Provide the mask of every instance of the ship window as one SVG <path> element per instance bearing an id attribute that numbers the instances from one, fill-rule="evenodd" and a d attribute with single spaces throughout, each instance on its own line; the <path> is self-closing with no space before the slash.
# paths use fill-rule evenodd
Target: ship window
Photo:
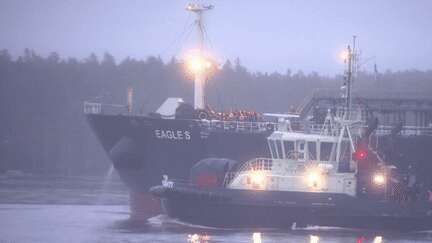
<path id="1" fill-rule="evenodd" d="M 277 146 L 277 150 L 278 156 L 281 160 L 283 157 L 282 142 L 281 140 L 277 140 L 279 141 L 275 141 Z"/>
<path id="2" fill-rule="evenodd" d="M 276 158 L 277 157 L 276 148 L 275 141 L 273 140 L 269 140 L 269 145 L 271 154 L 273 158 Z"/>
<path id="3" fill-rule="evenodd" d="M 350 141 L 342 141 L 340 148 L 340 153 L 339 166 L 338 171 L 341 172 L 347 172 L 351 171 L 350 164 L 351 156 L 352 152 L 351 149 L 351 145 Z"/>
<path id="4" fill-rule="evenodd" d="M 294 142 L 292 141 L 284 141 L 284 145 L 285 155 L 286 158 L 292 158 L 292 157 L 294 150 Z"/>
<path id="5" fill-rule="evenodd" d="M 321 158 L 319 159 L 322 161 L 333 161 L 334 159 L 330 158 L 334 156 L 332 156 L 332 152 L 334 143 L 328 142 L 321 142 L 320 155 Z"/>
<path id="6" fill-rule="evenodd" d="M 307 142 L 308 156 L 309 156 L 308 159 L 311 160 L 317 160 L 317 155 L 316 142 Z"/>
<path id="7" fill-rule="evenodd" d="M 300 160 L 304 160 L 305 158 L 305 141 L 299 140 L 301 141 L 297 141 L 297 145 L 298 159 Z"/>

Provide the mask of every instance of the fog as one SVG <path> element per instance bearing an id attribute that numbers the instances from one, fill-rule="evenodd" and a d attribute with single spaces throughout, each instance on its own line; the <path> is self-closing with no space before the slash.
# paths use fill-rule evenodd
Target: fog
<path id="1" fill-rule="evenodd" d="M 34 51 L 26 49 L 22 55 L 13 59 L 6 49 L 0 52 L 0 129 L 0 171 L 16 169 L 34 173 L 53 173 L 66 175 L 81 174 L 105 174 L 110 162 L 86 121 L 83 112 L 84 101 L 90 101 L 114 104 L 126 104 L 127 89 L 131 86 L 134 90 L 134 112 L 144 114 L 154 111 L 168 97 L 182 97 L 191 104 L 193 92 L 191 77 L 187 75 L 182 64 L 175 59 L 165 62 L 157 57 L 150 57 L 144 60 L 128 58 L 116 61 L 114 57 L 108 53 L 99 58 L 94 53 L 83 59 L 63 58 L 57 53 L 52 53 L 45 58 Z M 209 105 L 218 110 L 243 109 L 256 110 L 262 112 L 286 112 L 296 107 L 316 89 L 339 88 L 342 83 L 342 77 L 338 75 L 332 77 L 324 76 L 314 72 L 290 71 L 283 73 L 270 73 L 252 72 L 242 65 L 240 58 L 226 62 L 208 82 L 207 88 Z M 428 95 L 432 94 L 432 71 L 405 70 L 404 71 L 376 73 L 360 72 L 354 86 L 357 93 L 372 90 L 376 93 L 404 93 Z"/>
<path id="2" fill-rule="evenodd" d="M 337 58 L 339 53 L 346 45 L 354 34 L 359 36 L 360 46 L 363 51 L 364 58 L 374 57 L 381 70 L 430 69 L 432 62 L 429 57 L 432 52 L 430 25 L 432 4 L 429 0 L 341 1 L 303 1 L 299 0 L 287 1 L 277 0 L 268 2 L 244 0 L 233 1 L 225 0 L 210 0 L 205 2 L 215 5 L 215 9 L 206 14 L 205 19 L 209 41 L 208 46 L 221 63 L 228 59 L 241 57 L 243 64 L 252 71 L 271 72 L 285 72 L 287 68 L 333 75 L 342 71 L 341 64 Z M 93 1 L 72 1 L 2 0 L 0 4 L 0 29 L 1 33 L 0 48 L 7 48 L 15 58 L 27 47 L 36 50 L 45 57 L 51 52 L 57 52 L 67 57 L 86 58 L 92 51 L 100 56 L 109 51 L 118 61 L 127 57 L 143 59 L 153 55 L 159 56 L 166 62 L 173 56 L 178 55 L 195 44 L 195 34 L 184 30 L 193 23 L 193 15 L 184 10 L 188 0 L 172 1 L 160 1 L 156 0 L 136 1 L 97 0 Z M 373 61 L 364 67 L 372 71 Z"/>

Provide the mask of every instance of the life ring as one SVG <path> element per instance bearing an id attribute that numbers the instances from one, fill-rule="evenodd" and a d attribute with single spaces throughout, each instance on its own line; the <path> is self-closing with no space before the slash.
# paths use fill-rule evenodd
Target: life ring
<path id="1" fill-rule="evenodd" d="M 206 120 L 210 117 L 209 116 L 208 112 L 204 110 L 200 110 L 199 112 L 198 110 L 198 119 L 202 120 Z"/>
<path id="2" fill-rule="evenodd" d="M 269 123 L 268 123 L 266 127 L 267 130 L 269 131 L 273 131 L 274 129 L 274 128 L 273 124 Z"/>

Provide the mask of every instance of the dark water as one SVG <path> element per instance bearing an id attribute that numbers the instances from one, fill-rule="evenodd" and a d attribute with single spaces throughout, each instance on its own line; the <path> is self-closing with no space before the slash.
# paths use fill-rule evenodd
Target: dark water
<path id="1" fill-rule="evenodd" d="M 397 233 L 393 232 L 379 232 L 319 227 L 291 230 L 281 230 L 263 229 L 259 231 L 209 228 L 186 224 L 162 215 L 157 216 L 144 223 L 135 223 L 129 220 L 129 210 L 127 204 L 127 194 L 124 187 L 117 179 L 95 178 L 56 178 L 44 179 L 32 177 L 20 178 L 8 178 L 2 177 L 0 181 L 0 243 L 43 242 L 49 243 L 60 242 L 206 242 L 254 242 L 323 243 L 327 242 L 348 243 L 379 243 L 396 242 L 400 243 L 415 242 L 432 242 L 432 232 Z"/>

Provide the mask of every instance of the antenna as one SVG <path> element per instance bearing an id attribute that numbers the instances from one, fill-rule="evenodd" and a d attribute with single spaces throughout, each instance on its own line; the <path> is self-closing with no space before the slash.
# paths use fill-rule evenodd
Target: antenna
<path id="1" fill-rule="evenodd" d="M 199 40 L 199 52 L 198 54 L 199 58 L 199 62 L 203 62 L 203 58 L 204 40 L 204 32 L 205 28 L 203 24 L 203 12 L 213 9 L 213 5 L 207 5 L 195 3 L 189 3 L 186 8 L 186 10 L 190 11 L 196 14 L 196 18 L 195 22 L 197 29 Z M 201 68 L 196 68 L 200 70 L 197 70 L 194 75 L 194 109 L 205 109 L 205 99 L 204 94 L 205 84 L 207 77 L 205 69 Z M 197 66 L 201 66 L 204 64 L 197 63 Z"/>
<path id="2" fill-rule="evenodd" d="M 357 72 L 358 66 L 358 55 L 356 43 L 356 38 L 357 38 L 354 34 L 353 39 L 352 48 L 348 44 L 347 51 L 347 57 L 345 61 L 347 63 L 347 67 L 346 74 L 344 78 L 346 83 L 346 91 L 345 95 L 346 103 L 346 108 L 345 119 L 348 120 L 350 119 L 351 108 L 352 104 L 352 83 L 354 78 L 354 74 Z"/>

